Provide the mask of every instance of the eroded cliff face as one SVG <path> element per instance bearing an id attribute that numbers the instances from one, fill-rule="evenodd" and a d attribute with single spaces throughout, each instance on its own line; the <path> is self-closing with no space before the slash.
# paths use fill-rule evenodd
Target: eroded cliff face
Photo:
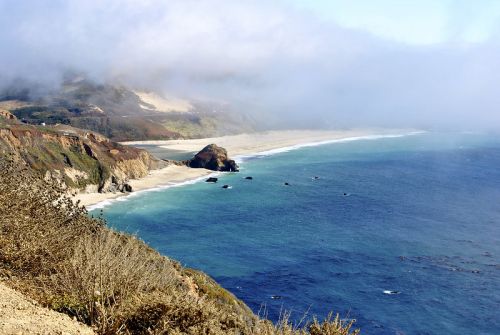
<path id="1" fill-rule="evenodd" d="M 58 180 L 62 186 L 70 191 L 105 192 L 128 192 L 133 191 L 128 184 L 129 180 L 146 176 L 150 170 L 166 166 L 165 162 L 158 160 L 145 151 L 140 149 L 124 146 L 114 142 L 98 134 L 63 125 L 47 127 L 22 124 L 6 113 L 0 115 L 0 155 L 14 160 L 26 162 L 32 168 L 42 173 L 45 178 Z"/>

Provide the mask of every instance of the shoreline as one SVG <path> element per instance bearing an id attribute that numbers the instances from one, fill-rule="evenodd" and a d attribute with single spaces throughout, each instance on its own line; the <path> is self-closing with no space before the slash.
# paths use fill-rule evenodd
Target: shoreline
<path id="1" fill-rule="evenodd" d="M 360 129 L 357 130 L 317 131 L 299 130 L 273 131 L 199 139 L 158 141 L 144 141 L 122 142 L 126 145 L 154 145 L 166 149 L 189 153 L 198 151 L 208 144 L 214 143 L 227 149 L 229 157 L 240 163 L 251 157 L 263 157 L 302 148 L 334 143 L 339 143 L 360 140 L 365 140 L 400 137 L 422 133 L 413 129 Z M 145 193 L 196 183 L 220 172 L 203 169 L 196 169 L 185 166 L 170 165 L 164 168 L 150 171 L 148 175 L 142 178 L 129 181 L 134 191 L 130 193 L 79 193 L 73 197 L 75 202 L 79 200 L 81 205 L 85 206 L 89 211 L 106 207 L 116 201 L 124 201 L 131 197 L 138 196 Z"/>
<path id="2" fill-rule="evenodd" d="M 217 172 L 204 169 L 195 169 L 182 166 L 171 165 L 164 168 L 150 171 L 148 175 L 142 178 L 129 180 L 129 184 L 132 186 L 133 192 L 129 193 L 123 193 L 119 192 L 113 193 L 100 193 L 96 192 L 88 193 L 79 193 L 72 197 L 74 201 L 80 201 L 80 204 L 86 207 L 88 211 L 103 208 L 115 201 L 122 201 L 128 198 L 137 196 L 146 192 L 158 191 L 166 188 L 177 187 L 197 182 L 203 180 L 211 175 L 217 174 Z"/>

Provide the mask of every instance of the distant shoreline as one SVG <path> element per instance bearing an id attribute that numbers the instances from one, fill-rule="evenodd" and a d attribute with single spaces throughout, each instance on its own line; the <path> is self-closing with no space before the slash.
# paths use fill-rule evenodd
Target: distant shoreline
<path id="1" fill-rule="evenodd" d="M 214 143 L 227 149 L 229 157 L 241 162 L 246 158 L 254 156 L 265 156 L 288 151 L 304 147 L 340 142 L 388 137 L 396 137 L 420 133 L 414 129 L 355 129 L 351 130 L 321 131 L 317 130 L 296 130 L 274 131 L 226 136 L 211 138 L 184 140 L 152 141 L 138 141 L 121 143 L 127 145 L 155 145 L 163 148 L 180 152 L 197 152 L 207 145 Z M 122 201 L 127 197 L 136 196 L 146 192 L 190 184 L 200 181 L 218 172 L 202 169 L 195 169 L 187 167 L 171 165 L 165 168 L 151 171 L 148 176 L 140 179 L 129 180 L 134 192 L 130 193 L 80 193 L 73 197 L 75 201 L 80 200 L 80 204 L 86 206 L 88 210 L 102 208 L 110 204 L 114 201 Z"/>

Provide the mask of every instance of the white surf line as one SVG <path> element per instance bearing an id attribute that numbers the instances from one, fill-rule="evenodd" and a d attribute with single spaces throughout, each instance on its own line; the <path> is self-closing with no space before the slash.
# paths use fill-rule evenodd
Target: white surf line
<path id="1" fill-rule="evenodd" d="M 210 177 L 214 177 L 220 175 L 220 172 L 213 172 L 213 173 L 199 177 L 178 182 L 169 182 L 157 186 L 136 191 L 131 193 L 127 193 L 119 196 L 115 198 L 109 199 L 104 200 L 92 205 L 85 206 L 89 212 L 97 209 L 101 209 L 110 205 L 116 202 L 122 202 L 130 200 L 132 198 L 143 195 L 143 194 L 153 192 L 158 192 L 166 189 L 180 187 L 197 183 L 205 180 Z"/>
<path id="2" fill-rule="evenodd" d="M 426 133 L 426 131 L 413 131 L 413 132 L 398 134 L 388 134 L 372 135 L 356 136 L 336 139 L 320 141 L 304 143 L 275 149 L 268 150 L 251 154 L 247 154 L 239 155 L 235 156 L 235 162 L 240 163 L 247 159 L 252 158 L 264 157 L 287 152 L 307 147 L 312 147 L 335 143 L 339 143 L 355 141 L 364 140 L 374 140 L 386 138 L 396 138 L 415 135 Z"/>

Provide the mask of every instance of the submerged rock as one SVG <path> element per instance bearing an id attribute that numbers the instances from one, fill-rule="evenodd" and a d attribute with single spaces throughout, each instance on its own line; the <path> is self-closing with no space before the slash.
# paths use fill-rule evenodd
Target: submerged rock
<path id="1" fill-rule="evenodd" d="M 226 184 L 227 185 L 223 185 L 222 188 L 224 189 L 228 189 L 233 188 L 231 186 Z"/>
<path id="2" fill-rule="evenodd" d="M 285 182 L 284 184 L 285 186 L 289 186 L 291 185 L 287 182 Z"/>
<path id="3" fill-rule="evenodd" d="M 210 177 L 204 182 L 216 183 L 218 180 L 218 178 L 214 177 Z"/>
<path id="4" fill-rule="evenodd" d="M 215 171 L 219 171 L 238 172 L 239 168 L 235 161 L 229 159 L 227 153 L 226 149 L 220 147 L 215 144 L 208 145 L 195 155 L 192 159 L 187 161 L 187 166 L 194 168 L 204 168 Z"/>
<path id="5" fill-rule="evenodd" d="M 246 180 L 253 180 L 253 177 L 249 176 L 245 177 Z"/>

